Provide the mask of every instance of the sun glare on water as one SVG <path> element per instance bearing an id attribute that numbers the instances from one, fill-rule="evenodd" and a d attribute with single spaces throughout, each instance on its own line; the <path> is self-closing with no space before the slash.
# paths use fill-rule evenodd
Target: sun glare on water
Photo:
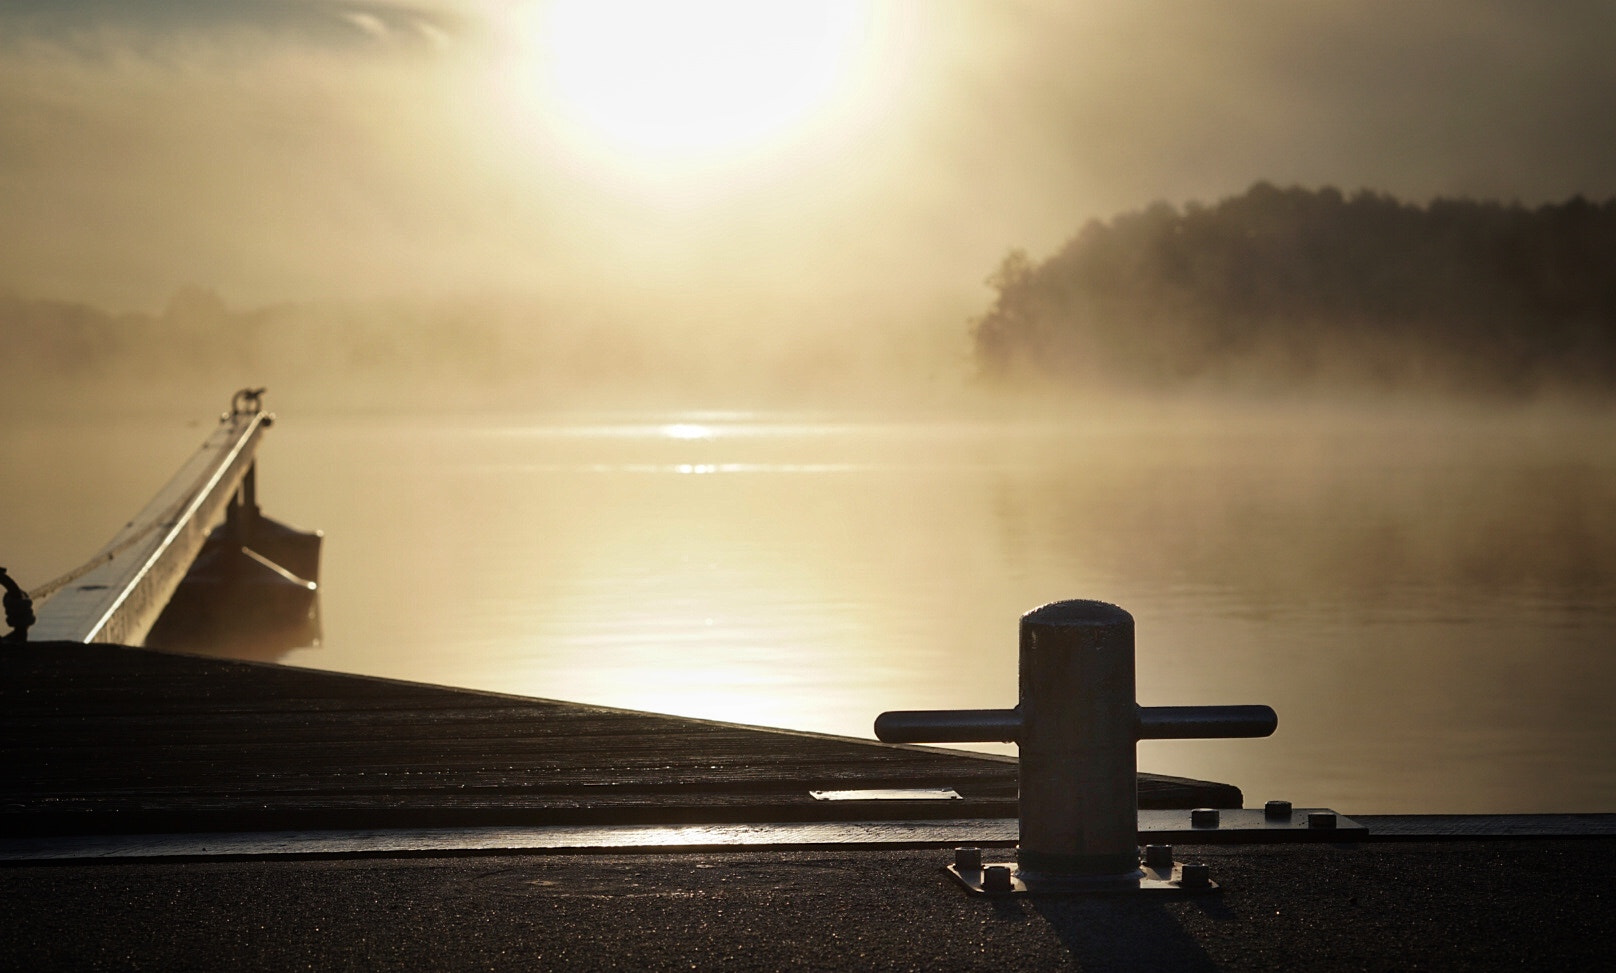
<path id="1" fill-rule="evenodd" d="M 860 50 L 871 29 L 869 0 L 557 0 L 545 6 L 537 25 L 541 79 L 556 110 L 570 127 L 619 154 L 646 159 L 676 159 L 746 150 L 792 132 L 816 116 L 831 112 L 858 82 Z"/>
<path id="2" fill-rule="evenodd" d="M 689 440 L 708 439 L 713 437 L 712 429 L 703 425 L 687 423 L 677 423 L 668 425 L 662 427 L 661 432 L 667 438 L 682 440 Z"/>

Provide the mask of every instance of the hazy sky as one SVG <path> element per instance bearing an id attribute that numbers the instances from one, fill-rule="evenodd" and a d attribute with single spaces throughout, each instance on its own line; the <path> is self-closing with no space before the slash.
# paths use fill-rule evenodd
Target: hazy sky
<path id="1" fill-rule="evenodd" d="M 1616 7 L 1607 0 L 1202 0 L 925 0 L 844 4 L 829 25 L 731 13 L 721 28 L 700 3 L 678 22 L 625 8 L 613 28 L 567 22 L 567 9 L 499 0 L 144 0 L 11 0 L 0 7 L 0 288 L 130 310 L 157 310 L 182 283 L 214 288 L 236 307 L 285 300 L 475 296 L 524 301 L 559 319 L 855 326 L 941 322 L 953 328 L 987 301 L 981 281 L 1011 246 L 1045 255 L 1089 220 L 1159 200 L 1216 200 L 1259 180 L 1382 190 L 1413 200 L 1453 194 L 1537 202 L 1616 195 Z"/>

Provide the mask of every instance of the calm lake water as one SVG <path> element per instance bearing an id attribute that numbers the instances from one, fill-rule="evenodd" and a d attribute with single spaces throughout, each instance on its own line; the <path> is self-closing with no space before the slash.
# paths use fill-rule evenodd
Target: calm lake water
<path id="1" fill-rule="evenodd" d="M 1142 742 L 1141 769 L 1234 782 L 1254 805 L 1275 797 L 1354 813 L 1616 811 L 1616 417 L 1567 412 L 1464 414 L 1391 409 L 1349 416 L 1305 409 L 1078 416 L 1057 421 L 862 418 L 848 415 L 745 413 L 587 414 L 502 418 L 338 418 L 284 414 L 261 452 L 260 495 L 268 515 L 324 532 L 323 644 L 282 655 L 289 664 L 863 737 L 883 709 L 1014 706 L 1017 616 L 1047 601 L 1081 596 L 1119 603 L 1137 618 L 1139 700 L 1147 705 L 1266 702 L 1280 713 L 1278 734 L 1265 740 Z M 129 420 L 110 426 L 68 423 L 7 428 L 0 562 L 31 587 L 92 554 L 204 437 L 206 425 Z"/>

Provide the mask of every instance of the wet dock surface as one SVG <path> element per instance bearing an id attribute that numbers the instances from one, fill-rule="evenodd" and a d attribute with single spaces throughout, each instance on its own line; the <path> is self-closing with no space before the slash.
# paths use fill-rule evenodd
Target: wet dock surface
<path id="1" fill-rule="evenodd" d="M 1023 970 L 1456 970 L 1605 968 L 1616 923 L 1616 894 L 1604 879 L 1616 865 L 1616 838 L 1181 848 L 1181 853 L 1210 865 L 1221 892 L 1182 898 L 1029 897 L 998 899 L 966 896 L 939 869 L 949 854 L 941 850 L 855 850 L 363 858 L 29 865 L 0 867 L 0 893 L 9 904 L 0 953 L 9 968 L 588 970 L 602 969 Z"/>
<path id="2" fill-rule="evenodd" d="M 277 666 L 75 643 L 32 643 L 0 647 L 0 748 L 8 771 L 0 781 L 0 835 L 83 834 L 353 828 L 407 828 L 1015 817 L 1016 767 L 1014 759 L 750 727 Z M 1239 807 L 1239 789 L 1223 784 L 1140 775 L 1141 807 Z M 811 790 L 953 789 L 958 800 L 815 800 Z"/>

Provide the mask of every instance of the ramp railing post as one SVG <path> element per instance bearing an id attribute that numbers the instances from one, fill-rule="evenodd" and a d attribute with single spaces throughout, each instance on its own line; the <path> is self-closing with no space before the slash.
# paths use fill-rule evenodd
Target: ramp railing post
<path id="1" fill-rule="evenodd" d="M 876 719 L 876 735 L 882 741 L 916 743 L 1013 741 L 1019 745 L 1020 776 L 1018 878 L 1030 885 L 1041 880 L 1133 883 L 1139 878 L 1136 744 L 1139 739 L 1267 736 L 1274 731 L 1278 718 L 1268 706 L 1141 707 L 1136 704 L 1134 620 L 1126 610 L 1103 602 L 1075 600 L 1048 604 L 1022 616 L 1020 626 L 1020 704 L 1013 710 L 888 712 Z"/>

